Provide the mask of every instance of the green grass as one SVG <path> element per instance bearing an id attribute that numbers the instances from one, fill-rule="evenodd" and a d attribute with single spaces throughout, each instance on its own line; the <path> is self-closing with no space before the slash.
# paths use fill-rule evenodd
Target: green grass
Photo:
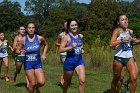
<path id="1" fill-rule="evenodd" d="M 110 93 L 110 87 L 112 76 L 112 70 L 110 66 L 109 68 L 103 67 L 93 67 L 90 62 L 90 58 L 91 59 L 89 55 L 85 54 L 84 57 L 85 62 L 86 66 L 86 76 L 85 89 L 85 93 Z M 59 82 L 60 76 L 62 73 L 62 65 L 59 60 L 60 59 L 55 60 L 53 57 L 53 53 L 50 52 L 47 56 L 48 59 L 44 62 L 43 63 L 43 68 L 45 72 L 46 80 L 46 84 L 41 89 L 41 93 L 62 93 L 62 89 L 59 86 L 55 85 Z M 10 90 L 10 93 L 28 93 L 25 87 L 26 84 L 25 79 L 24 71 L 23 69 L 18 77 L 18 78 L 16 83 L 8 82 L 3 81 L 5 80 L 0 80 L 0 93 L 9 93 Z M 68 88 L 68 93 L 78 93 L 78 80 L 76 74 L 74 74 L 72 81 L 72 83 L 69 89 Z M 10 64 L 9 69 L 10 67 L 9 73 L 10 79 L 11 79 L 14 72 L 15 67 L 14 63 L 12 59 L 10 59 Z M 139 86 L 140 81 L 138 76 L 138 84 L 137 88 L 136 93 L 140 93 L 140 88 L 139 90 L 140 84 Z M 2 68 L 2 75 L 4 71 L 4 65 Z M 123 91 L 123 86 L 122 89 Z"/>

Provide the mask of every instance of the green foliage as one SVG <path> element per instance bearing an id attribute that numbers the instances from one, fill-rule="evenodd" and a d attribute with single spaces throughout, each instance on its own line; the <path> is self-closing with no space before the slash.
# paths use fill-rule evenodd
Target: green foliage
<path id="1" fill-rule="evenodd" d="M 127 13 L 129 20 L 129 28 L 133 30 L 134 30 L 134 36 L 136 37 L 140 37 L 140 19 L 138 15 L 137 15 L 133 9 L 134 8 L 129 7 L 127 11 Z"/>
<path id="2" fill-rule="evenodd" d="M 85 23 L 87 23 L 87 24 L 86 28 L 89 30 L 90 29 L 94 30 L 92 29 L 99 30 L 108 30 L 112 28 L 112 24 L 115 16 L 120 13 L 122 12 L 121 8 L 118 3 L 114 0 L 93 0 L 91 4 L 89 5 L 88 12 L 84 15 L 86 15 L 85 19 Z"/>
<path id="3" fill-rule="evenodd" d="M 111 37 L 112 32 L 111 31 L 114 18 L 117 14 L 124 13 L 128 16 L 129 20 L 129 28 L 133 30 L 134 30 L 134 36 L 139 37 L 140 37 L 140 26 L 139 5 L 139 0 L 133 0 L 135 1 L 131 3 L 129 2 L 124 2 L 121 0 L 117 0 L 118 2 L 115 0 L 92 0 L 90 4 L 81 4 L 76 1 L 78 0 L 26 0 L 26 6 L 25 10 L 28 11 L 28 15 L 24 16 L 20 9 L 21 8 L 18 2 L 12 2 L 8 0 L 4 0 L 4 1 L 0 3 L 0 19 L 2 24 L 0 24 L 0 30 L 9 31 L 7 30 L 14 31 L 22 24 L 26 24 L 28 21 L 32 21 L 39 25 L 38 28 L 43 28 L 47 29 L 47 37 L 49 38 L 50 42 L 49 41 L 52 51 L 54 47 L 54 43 L 50 43 L 51 42 L 53 42 L 56 36 L 60 32 L 63 25 L 64 20 L 73 17 L 77 18 L 79 22 L 79 30 L 84 36 L 83 40 L 85 49 L 86 49 L 86 53 L 88 53 L 92 50 L 94 52 L 98 55 L 93 57 L 95 58 L 97 63 L 104 59 L 108 53 L 108 50 L 110 53 L 110 49 L 108 49 L 108 44 Z M 107 51 L 103 52 L 105 53 L 103 58 L 101 59 L 97 56 L 101 56 L 104 49 L 105 51 L 107 47 Z M 98 51 L 96 50 L 101 50 L 100 49 L 103 51 Z M 90 53 L 93 54 L 95 53 Z"/>
<path id="4" fill-rule="evenodd" d="M 140 4 L 140 0 L 134 0 L 132 3 L 132 7 L 136 14 L 137 13 L 139 16 L 140 18 L 140 6 L 139 8 Z"/>
<path id="5" fill-rule="evenodd" d="M 123 12 L 126 13 L 129 8 L 131 5 L 131 3 L 126 1 L 123 1 L 119 2 L 119 3 Z"/>
<path id="6" fill-rule="evenodd" d="M 86 4 L 82 4 L 74 2 L 68 2 L 64 5 L 62 5 L 62 8 L 60 5 L 60 9 L 61 7 L 68 15 L 68 18 L 77 18 L 79 22 L 79 25 L 80 29 L 83 29 L 81 30 L 85 29 L 84 17 L 85 13 L 87 10 L 87 5 Z"/>
<path id="7" fill-rule="evenodd" d="M 48 10 L 52 8 L 54 5 L 55 7 L 55 1 L 57 0 L 26 0 L 25 5 L 25 10 L 26 10 L 28 15 L 32 15 L 36 18 L 34 19 L 37 20 L 37 24 L 39 25 L 39 28 L 43 27 L 41 26 L 45 24 L 44 23 L 46 20 L 46 15 L 48 14 Z"/>
<path id="8" fill-rule="evenodd" d="M 67 19 L 68 15 L 66 12 L 58 7 L 55 7 L 51 9 L 48 11 L 48 16 L 46 17 L 47 19 L 45 23 L 44 27 L 46 27 L 47 31 L 47 37 L 49 37 L 56 36 L 61 30 L 63 26 L 63 22 Z"/>
<path id="9" fill-rule="evenodd" d="M 140 19 L 136 18 L 132 18 L 130 24 L 129 22 L 129 26 L 134 32 L 134 36 L 139 38 L 140 36 Z"/>
<path id="10" fill-rule="evenodd" d="M 20 8 L 21 8 L 18 2 L 13 2 L 6 0 L 4 0 L 4 1 L 0 3 L 0 21 L 1 19 L 0 30 L 3 31 L 14 31 L 20 26 L 18 25 L 23 25 L 25 21 L 25 19 L 24 21 L 25 17 L 23 13 L 21 12 Z"/>
<path id="11" fill-rule="evenodd" d="M 96 46 L 96 44 L 99 45 L 100 43 L 99 44 L 99 40 L 98 38 L 98 42 L 95 43 L 95 46 L 92 46 L 91 51 L 90 49 L 91 58 L 90 62 L 91 60 L 91 65 L 94 67 L 109 67 L 107 68 L 111 67 L 111 64 L 110 64 L 113 60 L 113 53 L 112 49 L 108 48 L 110 47 L 103 46 L 99 47 L 100 46 Z"/>
<path id="12" fill-rule="evenodd" d="M 83 42 L 85 43 L 89 45 L 90 46 L 94 46 L 92 45 L 100 47 L 104 46 L 108 46 L 109 41 L 111 37 L 112 32 L 109 30 L 92 30 L 88 31 L 82 31 L 83 37 L 84 35 Z M 99 43 L 101 44 L 96 44 Z"/>

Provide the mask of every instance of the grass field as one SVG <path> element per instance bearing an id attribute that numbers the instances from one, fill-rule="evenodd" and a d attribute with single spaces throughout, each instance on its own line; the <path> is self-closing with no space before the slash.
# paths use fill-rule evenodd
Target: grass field
<path id="1" fill-rule="evenodd" d="M 86 72 L 85 93 L 110 93 L 110 85 L 112 77 L 112 72 L 111 67 L 94 67 L 90 64 L 90 60 L 89 56 L 86 56 L 85 54 L 84 58 L 86 66 Z M 62 90 L 60 86 L 56 85 L 59 81 L 60 76 L 62 73 L 62 65 L 59 60 L 59 57 L 56 61 L 52 56 L 53 56 L 53 53 L 49 53 L 47 56 L 47 61 L 43 62 L 43 68 L 45 72 L 46 78 L 46 82 L 45 86 L 41 88 L 41 93 L 62 93 Z M 2 79 L 1 81 L 0 79 L 0 93 L 27 93 L 27 91 L 25 87 L 26 84 L 25 79 L 24 71 L 23 69 L 18 77 L 17 82 L 15 83 L 10 82 L 6 82 Z M 76 74 L 74 74 L 72 81 L 72 83 L 68 91 L 68 93 L 78 93 L 78 82 Z M 10 79 L 11 79 L 15 69 L 15 66 L 13 61 L 10 57 L 10 64 L 9 69 L 10 67 L 9 73 Z M 138 84 L 137 88 L 136 93 L 140 93 L 140 84 L 139 86 L 140 80 L 138 76 Z M 2 70 L 2 75 L 3 73 L 4 67 L 3 65 Z M 111 63 L 113 61 L 110 61 L 110 65 Z M 123 88 L 122 86 L 122 90 L 123 92 Z"/>

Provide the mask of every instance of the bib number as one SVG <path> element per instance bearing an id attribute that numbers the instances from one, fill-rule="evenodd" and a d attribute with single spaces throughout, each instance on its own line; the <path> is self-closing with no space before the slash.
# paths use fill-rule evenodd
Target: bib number
<path id="1" fill-rule="evenodd" d="M 122 45 L 122 50 L 125 51 L 132 50 L 132 46 L 131 42 L 123 42 Z"/>
<path id="2" fill-rule="evenodd" d="M 77 48 L 73 48 L 75 56 L 76 55 L 78 55 L 82 53 L 82 51 L 81 47 L 75 47 Z"/>
<path id="3" fill-rule="evenodd" d="M 37 55 L 38 54 L 31 54 L 27 55 L 27 61 L 37 61 L 37 57 L 36 59 Z"/>
<path id="4" fill-rule="evenodd" d="M 0 52 L 5 53 L 6 53 L 6 48 L 5 50 L 4 48 L 0 50 Z"/>

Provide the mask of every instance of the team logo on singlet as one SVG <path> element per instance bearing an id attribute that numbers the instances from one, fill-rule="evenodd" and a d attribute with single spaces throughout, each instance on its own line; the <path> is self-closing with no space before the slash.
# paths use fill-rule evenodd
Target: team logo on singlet
<path id="1" fill-rule="evenodd" d="M 33 46 L 29 46 L 28 45 L 27 50 L 33 50 L 39 48 L 39 45 L 35 45 Z"/>

